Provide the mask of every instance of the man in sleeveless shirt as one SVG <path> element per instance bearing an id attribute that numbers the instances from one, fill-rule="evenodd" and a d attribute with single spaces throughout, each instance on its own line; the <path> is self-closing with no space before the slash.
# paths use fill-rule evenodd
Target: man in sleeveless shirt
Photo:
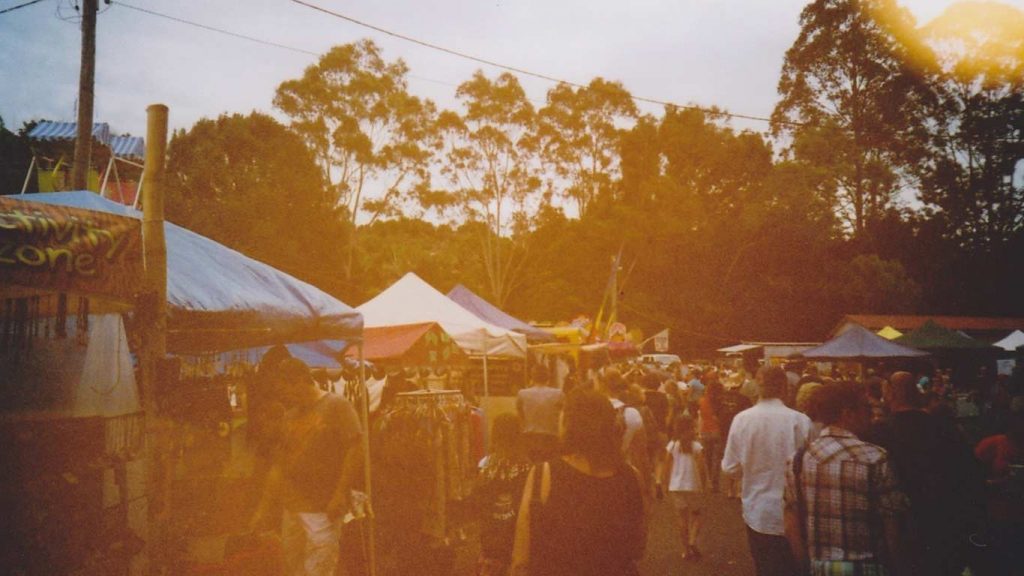
<path id="1" fill-rule="evenodd" d="M 534 463 L 549 460 L 557 456 L 559 447 L 559 418 L 564 402 L 564 395 L 562 391 L 549 385 L 549 372 L 545 366 L 539 363 L 534 365 L 531 371 L 531 386 L 518 391 L 516 403 L 518 412 L 523 424 L 523 439 L 529 456 Z"/>

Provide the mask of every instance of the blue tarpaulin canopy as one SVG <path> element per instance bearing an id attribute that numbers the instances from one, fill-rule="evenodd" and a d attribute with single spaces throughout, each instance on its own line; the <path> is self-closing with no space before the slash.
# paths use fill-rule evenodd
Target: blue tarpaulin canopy
<path id="1" fill-rule="evenodd" d="M 859 325 L 853 325 L 841 334 L 819 346 L 802 352 L 795 356 L 806 358 L 826 360 L 833 359 L 852 359 L 911 358 L 929 356 L 928 352 L 921 351 L 892 342 Z"/>
<path id="2" fill-rule="evenodd" d="M 554 341 L 555 337 L 546 331 L 539 329 L 508 314 L 479 296 L 461 284 L 457 284 L 446 296 L 482 320 L 503 328 L 524 334 L 530 342 L 545 342 Z"/>
<path id="3" fill-rule="evenodd" d="M 341 340 L 319 340 L 319 341 L 291 343 L 284 344 L 288 351 L 293 357 L 303 361 L 309 368 L 339 369 L 343 367 L 341 360 L 342 352 L 348 347 L 348 342 Z M 248 362 L 256 366 L 271 346 L 262 346 L 245 351 Z M 225 364 L 230 363 L 232 353 L 222 355 Z M 352 363 L 357 364 L 353 359 Z"/>
<path id="4" fill-rule="evenodd" d="M 270 344 L 322 340 L 358 340 L 362 332 L 362 317 L 359 312 L 317 288 L 205 237 L 166 221 L 165 228 L 167 252 L 168 352 L 187 354 L 243 349 Z M 140 218 L 142 213 L 87 191 L 21 195 L 17 198 L 28 201 L 67 206 Z"/>

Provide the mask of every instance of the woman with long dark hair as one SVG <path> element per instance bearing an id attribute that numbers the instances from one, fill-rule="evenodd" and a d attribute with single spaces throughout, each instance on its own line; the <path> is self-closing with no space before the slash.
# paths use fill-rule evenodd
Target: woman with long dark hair
<path id="1" fill-rule="evenodd" d="M 622 428 L 608 399 L 597 392 L 577 389 L 568 396 L 562 417 L 562 435 L 564 456 L 535 466 L 528 476 L 517 522 L 513 574 L 535 576 L 632 576 L 637 574 L 637 563 L 643 553 L 646 532 L 644 505 L 638 473 L 624 461 L 621 450 Z"/>
<path id="2" fill-rule="evenodd" d="M 491 452 L 480 462 L 480 472 L 471 499 L 477 505 L 480 515 L 480 529 L 481 551 L 477 567 L 477 576 L 507 576 L 511 561 L 517 511 L 530 465 L 522 445 L 521 422 L 516 414 L 504 413 L 498 415 L 493 422 L 491 437 Z"/>
<path id="3" fill-rule="evenodd" d="M 705 374 L 705 392 L 699 400 L 699 421 L 700 441 L 704 448 L 704 455 L 706 467 L 710 476 L 710 488 L 714 493 L 718 491 L 723 445 L 723 429 L 721 424 L 723 408 L 722 400 L 723 388 L 715 371 Z"/>

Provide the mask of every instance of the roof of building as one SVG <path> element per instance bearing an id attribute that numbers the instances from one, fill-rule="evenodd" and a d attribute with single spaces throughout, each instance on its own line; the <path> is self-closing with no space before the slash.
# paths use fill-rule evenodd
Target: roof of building
<path id="1" fill-rule="evenodd" d="M 942 327 L 952 330 L 995 332 L 1002 331 L 1009 333 L 1016 329 L 1024 328 L 1024 318 L 1004 317 L 944 316 L 922 315 L 884 315 L 848 314 L 843 317 L 833 331 L 833 335 L 837 334 L 849 323 L 854 323 L 874 331 L 879 330 L 888 326 L 902 332 L 917 329 L 930 320 Z"/>

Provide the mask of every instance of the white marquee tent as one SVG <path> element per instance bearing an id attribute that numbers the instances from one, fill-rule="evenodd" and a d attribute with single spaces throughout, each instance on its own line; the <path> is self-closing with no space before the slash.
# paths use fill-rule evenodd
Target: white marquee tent
<path id="1" fill-rule="evenodd" d="M 364 327 L 377 327 L 430 322 L 437 322 L 467 354 L 486 357 L 525 358 L 527 347 L 526 336 L 485 322 L 449 298 L 416 275 L 410 272 L 381 293 L 357 308 L 363 316 Z"/>

